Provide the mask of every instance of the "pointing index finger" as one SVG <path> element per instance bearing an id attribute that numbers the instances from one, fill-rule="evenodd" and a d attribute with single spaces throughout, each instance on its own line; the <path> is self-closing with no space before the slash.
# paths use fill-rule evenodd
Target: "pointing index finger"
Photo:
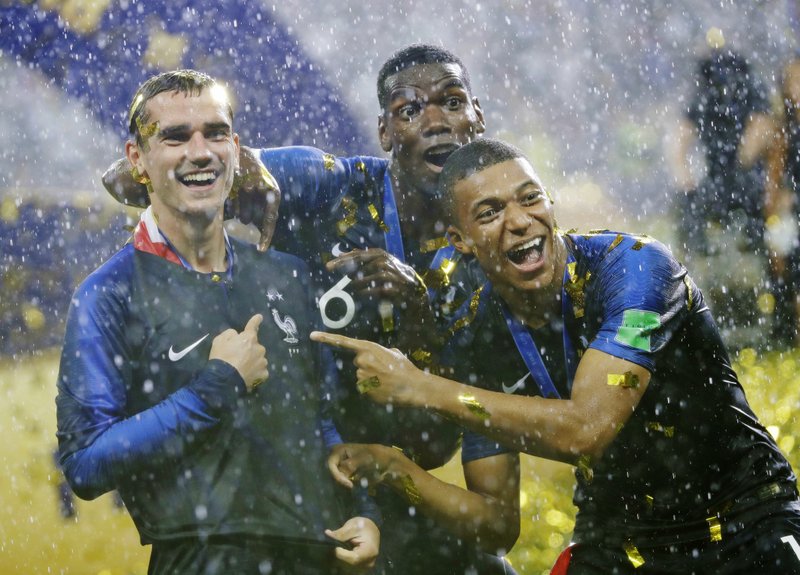
<path id="1" fill-rule="evenodd" d="M 363 350 L 369 342 L 364 341 L 348 337 L 343 335 L 318 331 L 312 331 L 309 337 L 314 341 L 331 345 L 338 347 L 355 351 Z"/>

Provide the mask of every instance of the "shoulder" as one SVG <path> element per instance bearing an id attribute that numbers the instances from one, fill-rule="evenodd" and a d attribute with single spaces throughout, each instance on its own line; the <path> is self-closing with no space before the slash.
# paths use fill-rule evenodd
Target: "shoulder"
<path id="1" fill-rule="evenodd" d="M 367 156 L 339 157 L 314 147 L 306 146 L 290 146 L 289 147 L 265 148 L 257 151 L 263 163 L 271 170 L 280 170 L 293 164 L 304 166 L 310 169 L 314 169 L 336 173 L 345 172 L 364 172 L 372 174 L 383 173 L 388 166 L 388 159 Z"/>
<path id="2" fill-rule="evenodd" d="M 642 272 L 655 266 L 681 267 L 669 248 L 661 242 L 645 234 L 634 234 L 605 230 L 599 231 L 595 230 L 585 234 L 567 233 L 567 240 L 571 245 L 579 267 L 585 268 L 593 273 L 613 270 L 613 273 L 625 274 Z"/>
<path id="3" fill-rule="evenodd" d="M 124 246 L 115 254 L 90 274 L 79 285 L 75 291 L 74 299 L 85 301 L 91 301 L 103 298 L 127 296 L 130 290 L 135 269 L 134 259 L 136 254 L 132 242 Z"/>

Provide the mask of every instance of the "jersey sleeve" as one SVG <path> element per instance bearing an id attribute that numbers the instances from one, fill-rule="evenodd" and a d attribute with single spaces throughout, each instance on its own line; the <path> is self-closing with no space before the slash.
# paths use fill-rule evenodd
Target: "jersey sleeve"
<path id="1" fill-rule="evenodd" d="M 590 317 L 594 316 L 600 325 L 589 347 L 639 365 L 652 372 L 659 352 L 665 347 L 687 316 L 691 307 L 693 284 L 688 280 L 686 271 L 663 244 L 653 241 L 641 244 L 641 249 L 634 249 L 636 238 L 629 237 L 603 259 L 596 273 L 587 304 L 596 310 L 586 314 Z M 618 257 L 611 257 L 615 250 L 619 250 Z"/>
<path id="2" fill-rule="evenodd" d="M 274 245 L 284 251 L 302 255 L 302 249 L 298 252 L 298 243 L 314 243 L 314 223 L 339 210 L 343 196 L 359 193 L 359 186 L 362 190 L 365 178 L 382 178 L 387 164 L 386 160 L 366 156 L 339 158 L 316 148 L 304 146 L 259 149 L 260 159 L 276 180 L 281 191 L 281 201 L 275 234 Z"/>
<path id="3" fill-rule="evenodd" d="M 92 280 L 91 276 L 76 292 L 70 307 L 57 384 L 58 393 L 56 399 L 60 464 L 70 485 L 79 497 L 90 499 L 117 488 L 124 479 L 164 461 L 179 458 L 193 436 L 217 425 L 221 418 L 244 392 L 244 383 L 235 368 L 220 360 L 211 360 L 189 384 L 150 408 L 133 415 L 126 412 L 126 388 L 131 385 L 131 352 L 125 338 L 127 294 L 118 286 Z"/>

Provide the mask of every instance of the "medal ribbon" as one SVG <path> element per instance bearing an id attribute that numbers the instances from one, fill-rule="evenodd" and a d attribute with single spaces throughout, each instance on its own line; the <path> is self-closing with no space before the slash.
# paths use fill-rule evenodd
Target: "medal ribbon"
<path id="1" fill-rule="evenodd" d="M 406 262 L 402 235 L 397 207 L 393 191 L 390 173 L 387 168 L 384 178 L 384 192 L 383 201 L 384 211 L 383 218 L 388 230 L 384 232 L 386 247 L 386 251 L 404 263 Z M 454 261 L 455 247 L 449 244 L 438 249 L 429 266 L 429 270 L 439 270 L 444 260 Z M 428 292 L 429 301 L 433 300 L 437 290 L 430 288 Z"/>

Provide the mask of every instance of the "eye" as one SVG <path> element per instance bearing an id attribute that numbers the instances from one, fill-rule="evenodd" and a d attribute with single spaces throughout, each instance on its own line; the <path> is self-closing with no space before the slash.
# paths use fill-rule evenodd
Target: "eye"
<path id="1" fill-rule="evenodd" d="M 529 206 L 535 204 L 543 198 L 543 192 L 540 190 L 532 190 L 525 193 L 523 200 L 523 204 Z"/>
<path id="2" fill-rule="evenodd" d="M 217 142 L 226 140 L 228 137 L 228 131 L 224 129 L 220 128 L 221 129 L 216 129 L 208 132 L 206 136 L 209 140 Z"/>
<path id="3" fill-rule="evenodd" d="M 456 96 L 452 96 L 447 98 L 445 103 L 448 110 L 454 111 L 460 109 L 463 103 L 463 99 Z"/>
<path id="4" fill-rule="evenodd" d="M 168 136 L 163 139 L 164 143 L 169 146 L 177 146 L 182 144 L 188 141 L 188 137 L 176 134 Z"/>
<path id="5" fill-rule="evenodd" d="M 498 214 L 498 210 L 494 207 L 487 207 L 478 212 L 476 219 L 482 223 L 490 221 Z"/>
<path id="6" fill-rule="evenodd" d="M 406 104 L 398 109 L 397 114 L 401 119 L 407 120 L 411 120 L 419 114 L 421 107 L 419 103 L 415 102 Z"/>

